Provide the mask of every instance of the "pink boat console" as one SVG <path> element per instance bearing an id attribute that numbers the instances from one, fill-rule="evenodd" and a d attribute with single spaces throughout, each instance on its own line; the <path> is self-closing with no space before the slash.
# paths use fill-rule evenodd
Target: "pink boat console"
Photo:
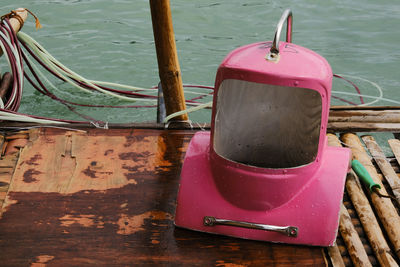
<path id="1" fill-rule="evenodd" d="M 350 149 L 327 146 L 326 130 L 329 112 L 332 78 L 331 68 L 325 59 L 312 51 L 291 43 L 291 12 L 287 9 L 278 24 L 274 41 L 257 43 L 241 47 L 231 52 L 220 65 L 216 76 L 211 131 L 202 131 L 195 134 L 188 148 L 182 169 L 175 220 L 176 226 L 199 231 L 264 241 L 325 246 L 333 245 L 337 234 L 340 207 L 342 199 L 346 174 L 349 167 Z M 281 27 L 287 19 L 287 42 L 279 42 Z"/>

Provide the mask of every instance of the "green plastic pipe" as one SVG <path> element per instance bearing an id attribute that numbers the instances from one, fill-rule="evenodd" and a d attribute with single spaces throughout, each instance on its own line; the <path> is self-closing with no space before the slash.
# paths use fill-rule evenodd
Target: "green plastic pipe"
<path id="1" fill-rule="evenodd" d="M 373 192 L 377 189 L 381 189 L 381 186 L 373 181 L 372 177 L 370 175 L 364 166 L 357 160 L 352 160 L 352 164 L 351 162 L 352 168 L 353 170 L 362 181 L 369 189 L 372 193 Z"/>

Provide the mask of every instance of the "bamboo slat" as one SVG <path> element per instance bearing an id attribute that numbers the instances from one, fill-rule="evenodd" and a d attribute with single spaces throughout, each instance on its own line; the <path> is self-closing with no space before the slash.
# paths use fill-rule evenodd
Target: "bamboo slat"
<path id="1" fill-rule="evenodd" d="M 367 110 L 364 108 L 349 109 L 345 107 L 331 107 L 328 125 L 328 129 L 335 132 L 386 132 L 384 131 L 396 132 L 400 132 L 400 111 L 398 108 L 390 107 L 379 107 L 372 107 Z"/>
<path id="2" fill-rule="evenodd" d="M 400 132 L 400 123 L 396 123 L 370 122 L 329 122 L 328 120 L 328 130 L 335 132 Z"/>
<path id="3" fill-rule="evenodd" d="M 342 204 L 340 211 L 340 222 L 339 227 L 340 233 L 346 245 L 348 251 L 350 255 L 352 261 L 355 266 L 372 266 L 368 258 L 368 256 L 365 250 L 362 242 L 359 236 L 356 231 L 349 214 L 346 208 Z"/>
<path id="4" fill-rule="evenodd" d="M 349 196 L 354 207 L 367 237 L 374 253 L 377 259 L 381 266 L 398 266 L 395 260 L 391 255 L 391 251 L 385 238 L 378 222 L 368 200 L 363 191 L 360 183 L 356 175 L 353 171 L 349 171 L 351 172 L 347 175 L 346 184 L 346 188 L 348 196 Z M 328 134 L 328 141 L 330 145 L 340 145 L 339 139 L 334 135 Z"/>
<path id="5" fill-rule="evenodd" d="M 388 141 L 389 145 L 391 148 L 396 160 L 399 165 L 400 163 L 400 140 L 396 139 L 391 139 L 389 140 Z"/>
<path id="6" fill-rule="evenodd" d="M 394 206 L 390 199 L 386 198 L 382 198 L 375 194 L 371 194 L 371 199 L 376 211 L 379 218 L 384 227 L 389 238 L 394 248 L 397 255 L 400 256 L 400 218 Z M 387 193 L 381 181 L 375 168 L 374 167 L 359 138 L 354 134 L 347 133 L 347 134 L 342 135 L 342 141 L 344 142 L 352 149 L 353 157 L 361 162 L 367 170 L 371 176 L 375 183 L 379 184 L 381 187 L 381 194 L 387 194 Z"/>
<path id="7" fill-rule="evenodd" d="M 386 158 L 385 154 L 372 136 L 363 136 L 362 139 L 366 145 L 370 153 L 378 165 L 386 180 L 391 188 L 393 193 L 396 198 L 398 203 L 400 204 L 400 180 L 399 178 Z"/>
<path id="8" fill-rule="evenodd" d="M 383 110 L 379 111 L 369 110 L 343 110 L 339 111 L 330 111 L 329 121 L 332 122 L 375 122 L 396 123 L 400 123 L 400 110 Z"/>
<path id="9" fill-rule="evenodd" d="M 389 111 L 393 111 L 400 110 L 400 106 L 351 106 L 347 105 L 343 106 L 339 105 L 333 105 L 335 106 L 331 106 L 330 110 L 333 111 L 351 111 L 355 110 L 368 111 L 383 111 L 381 110 Z"/>
<path id="10" fill-rule="evenodd" d="M 355 266 L 372 266 L 368 258 L 368 256 L 361 240 L 350 215 L 346 207 L 342 203 L 340 210 L 339 230 L 342 237 L 346 245 L 348 251 L 350 255 L 352 261 Z M 328 134 L 328 145 L 333 146 L 342 147 L 339 140 L 335 135 Z"/>
<path id="11" fill-rule="evenodd" d="M 382 231 L 368 200 L 363 191 L 360 183 L 355 173 L 352 171 L 347 175 L 346 185 L 346 189 L 356 210 L 364 230 L 371 245 L 373 251 L 379 262 L 382 266 L 398 266 L 396 262 L 393 258 L 391 254 L 390 249 Z"/>
<path id="12" fill-rule="evenodd" d="M 336 245 L 327 248 L 328 254 L 332 263 L 333 267 L 345 267 L 345 264 L 343 259 L 340 253 L 340 251 L 337 245 L 335 244 Z"/>

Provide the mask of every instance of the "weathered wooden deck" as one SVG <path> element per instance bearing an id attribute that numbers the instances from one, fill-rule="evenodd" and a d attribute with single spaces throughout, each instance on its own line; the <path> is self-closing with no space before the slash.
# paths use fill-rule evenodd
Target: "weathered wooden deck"
<path id="1" fill-rule="evenodd" d="M 398 242 L 392 238 L 400 229 L 400 225 L 392 225 L 394 233 L 388 233 L 375 202 L 382 201 L 397 213 L 387 222 L 392 223 L 399 222 L 399 205 L 395 201 L 377 198 L 375 194 L 371 195 L 360 186 L 353 174 L 349 174 L 344 202 L 348 216 L 343 212 L 337 246 L 329 249 L 314 247 L 285 245 L 251 241 L 194 232 L 174 227 L 173 222 L 180 170 L 187 145 L 195 131 L 189 130 L 133 129 L 82 129 L 78 131 L 48 128 L 41 128 L 27 131 L 7 132 L 2 137 L 2 156 L 0 162 L 0 258 L 1 266 L 84 266 L 91 265 L 114 266 L 150 265 L 177 266 L 322 266 L 333 264 L 337 266 L 351 266 L 365 260 L 360 253 L 361 248 L 373 266 L 383 265 L 385 260 L 392 264 L 399 263 Z M 371 231 L 359 211 L 360 206 L 349 191 L 351 182 L 363 194 L 376 218 L 379 229 L 373 236 L 378 236 L 379 244 L 370 239 Z M 382 177 L 380 169 L 368 158 L 371 167 Z M 392 170 L 398 171 L 399 166 L 395 159 L 391 159 Z M 361 241 L 361 247 L 355 247 L 357 236 Z M 330 135 L 330 141 L 333 145 L 338 139 Z M 354 135 L 348 135 L 347 138 L 361 139 Z M 394 151 L 400 148 L 400 144 L 394 144 Z M 353 153 L 360 149 L 352 145 Z M 389 194 L 393 194 L 391 188 L 387 187 Z"/>
<path id="2" fill-rule="evenodd" d="M 82 132 L 59 130 L 47 128 L 6 136 L 5 153 L 1 161 L 1 195 L 4 200 L 0 222 L 0 261 L 2 266 L 26 266 L 30 264 L 46 264 L 50 266 L 83 265 L 121 266 L 142 265 L 193 266 L 244 266 L 251 265 L 268 266 L 278 262 L 289 267 L 299 262 L 303 266 L 312 265 L 325 265 L 321 248 L 277 245 L 205 234 L 174 228 L 173 219 L 181 165 L 187 145 L 194 131 L 154 130 L 89 130 Z"/>

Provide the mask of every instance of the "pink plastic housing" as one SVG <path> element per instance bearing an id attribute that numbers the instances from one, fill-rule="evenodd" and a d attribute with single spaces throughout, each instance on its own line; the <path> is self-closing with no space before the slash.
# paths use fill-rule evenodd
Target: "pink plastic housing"
<path id="1" fill-rule="evenodd" d="M 175 222 L 176 226 L 201 231 L 249 239 L 298 244 L 321 246 L 333 245 L 337 234 L 340 206 L 342 199 L 346 174 L 349 166 L 350 149 L 327 146 L 326 130 L 329 112 L 332 76 L 331 68 L 324 58 L 312 51 L 291 43 L 279 42 L 280 58 L 279 62 L 269 62 L 265 58 L 271 46 L 271 42 L 252 44 L 236 49 L 227 56 L 218 69 L 215 86 L 211 132 L 198 132 L 192 139 L 187 151 L 181 174 L 181 179 L 177 202 Z M 219 87 L 226 80 L 239 80 L 253 83 L 296 88 L 306 88 L 318 92 L 321 98 L 321 118 L 319 126 L 318 150 L 313 161 L 307 164 L 291 168 L 262 168 L 241 163 L 223 157 L 215 151 L 214 136 L 215 132 Z M 279 226 L 298 226 L 298 237 L 291 237 L 275 232 L 221 225 L 211 226 L 202 225 L 204 216 L 212 216 L 216 218 Z"/>

